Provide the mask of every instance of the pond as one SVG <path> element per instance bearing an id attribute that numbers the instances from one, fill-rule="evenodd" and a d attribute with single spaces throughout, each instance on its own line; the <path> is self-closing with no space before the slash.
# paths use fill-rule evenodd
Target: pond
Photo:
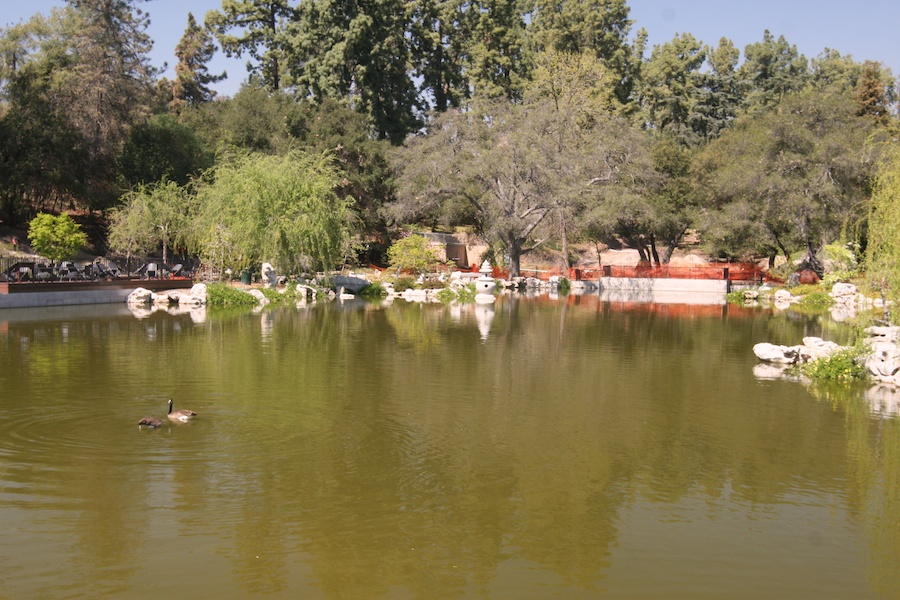
<path id="1" fill-rule="evenodd" d="M 120 305 L 0 312 L 0 598 L 493 598 L 842 599 L 895 598 L 900 587 L 900 422 L 869 407 L 863 391 L 754 376 L 753 343 L 795 344 L 808 334 L 844 342 L 849 332 L 830 318 L 734 307 L 602 302 L 598 296 L 543 298 L 503 298 L 492 306 L 326 303 L 308 307 L 186 315 L 155 313 L 139 319 Z M 165 417 L 167 399 L 199 413 L 192 422 L 139 431 L 142 416 Z"/>

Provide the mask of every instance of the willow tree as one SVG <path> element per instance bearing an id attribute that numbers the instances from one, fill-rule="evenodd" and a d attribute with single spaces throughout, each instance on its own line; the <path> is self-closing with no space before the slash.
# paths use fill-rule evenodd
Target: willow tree
<path id="1" fill-rule="evenodd" d="M 900 290 L 900 150 L 894 148 L 878 170 L 870 205 L 867 256 L 867 273 L 896 295 Z"/>
<path id="2" fill-rule="evenodd" d="M 163 180 L 155 184 L 138 186 L 123 197 L 123 203 L 111 212 L 108 243 L 113 250 L 129 256 L 153 252 L 161 247 L 163 264 L 168 262 L 168 249 L 174 243 L 182 242 L 187 234 L 190 217 L 190 196 L 187 189 L 172 181 Z"/>
<path id="3" fill-rule="evenodd" d="M 328 270 L 338 264 L 346 252 L 355 221 L 351 199 L 340 198 L 335 189 L 342 181 L 329 156 L 294 151 L 282 156 L 240 153 L 224 157 L 196 187 L 197 210 L 191 234 L 191 246 L 207 262 L 221 268 L 243 269 L 263 261 L 271 262 L 279 270 L 289 272 L 300 270 Z"/>

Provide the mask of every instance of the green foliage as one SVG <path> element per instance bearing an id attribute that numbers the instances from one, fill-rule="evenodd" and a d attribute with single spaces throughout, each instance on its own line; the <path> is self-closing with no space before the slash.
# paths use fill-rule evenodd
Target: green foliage
<path id="1" fill-rule="evenodd" d="M 412 277 L 406 276 L 397 277 L 393 283 L 395 291 L 402 292 L 408 289 L 415 289 L 416 285 L 416 279 Z"/>
<path id="2" fill-rule="evenodd" d="M 878 170 L 870 203 L 869 224 L 869 233 L 866 260 L 867 270 L 871 278 L 876 281 L 883 281 L 895 294 L 900 292 L 900 150 L 893 146 L 887 153 Z"/>
<path id="3" fill-rule="evenodd" d="M 467 283 L 465 286 L 457 290 L 457 301 L 460 303 L 471 303 L 475 301 L 475 297 L 477 294 L 476 286 L 472 283 Z"/>
<path id="4" fill-rule="evenodd" d="M 376 282 L 377 283 L 372 283 L 365 286 L 359 291 L 357 295 L 362 298 L 369 300 L 379 300 L 387 297 L 387 290 L 381 284 Z"/>
<path id="5" fill-rule="evenodd" d="M 355 220 L 349 201 L 338 197 L 334 191 L 340 180 L 328 157 L 295 151 L 282 156 L 236 153 L 224 157 L 197 186 L 197 207 L 189 244 L 207 262 L 221 269 L 229 267 L 237 271 L 265 261 L 271 262 L 280 272 L 330 270 L 340 262 L 347 250 Z"/>
<path id="6" fill-rule="evenodd" d="M 563 295 L 568 295 L 571 290 L 571 283 L 568 278 L 562 277 L 559 281 L 559 293 Z"/>
<path id="7" fill-rule="evenodd" d="M 844 382 L 849 382 L 868 378 L 868 373 L 860 358 L 858 348 L 847 348 L 836 352 L 827 357 L 813 360 L 799 367 L 800 372 L 813 380 L 824 380 Z"/>
<path id="8" fill-rule="evenodd" d="M 846 224 L 859 218 L 864 199 L 868 193 L 868 178 L 871 167 L 871 151 L 861 151 L 872 129 L 870 122 L 856 115 L 854 104 L 849 92 L 809 90 L 782 99 L 779 111 L 765 111 L 739 119 L 716 140 L 707 145 L 694 161 L 695 191 L 708 207 L 703 213 L 704 239 L 711 253 L 732 256 L 768 255 L 772 260 L 779 252 L 787 258 L 801 250 L 813 266 L 819 261 L 815 255 L 823 240 L 839 239 Z"/>
<path id="9" fill-rule="evenodd" d="M 164 180 L 170 180 L 184 186 L 195 176 L 212 165 L 214 161 L 213 152 L 201 142 L 191 129 L 179 123 L 170 115 L 155 115 L 149 121 L 135 125 L 131 130 L 124 144 L 120 161 L 122 177 L 128 185 L 151 184 Z"/>
<path id="10" fill-rule="evenodd" d="M 56 216 L 46 213 L 40 213 L 29 223 L 28 238 L 30 243 L 37 253 L 55 262 L 72 257 L 79 250 L 87 245 L 87 237 L 78 224 L 66 213 Z"/>
<path id="11" fill-rule="evenodd" d="M 437 294 L 437 299 L 444 304 L 455 302 L 462 304 L 474 303 L 477 292 L 475 285 L 468 282 L 465 286 L 455 289 L 448 287 L 441 289 Z"/>
<path id="12" fill-rule="evenodd" d="M 817 289 L 808 293 L 804 294 L 797 304 L 802 308 L 816 309 L 827 308 L 833 305 L 834 301 L 827 291 L 821 289 Z M 799 295 L 795 293 L 794 295 Z"/>
<path id="13" fill-rule="evenodd" d="M 130 256 L 153 252 L 162 247 L 163 263 L 168 262 L 168 249 L 172 243 L 181 243 L 186 239 L 191 221 L 192 198 L 185 189 L 172 181 L 161 180 L 157 183 L 149 185 L 139 185 L 133 190 L 123 196 L 121 205 L 110 211 L 108 242 L 111 249 Z"/>
<path id="14" fill-rule="evenodd" d="M 223 283 L 215 283 L 207 285 L 207 305 L 213 307 L 240 306 L 253 306 L 258 304 L 258 300 L 253 296 L 242 290 Z"/>
<path id="15" fill-rule="evenodd" d="M 396 241 L 388 248 L 387 255 L 390 266 L 398 271 L 411 272 L 417 274 L 425 273 L 433 269 L 438 262 L 437 254 L 424 236 L 413 234 Z"/>
<path id="16" fill-rule="evenodd" d="M 296 11 L 287 0 L 229 0 L 222 3 L 222 11 L 209 11 L 205 17 L 205 24 L 213 32 L 227 57 L 240 57 L 247 53 L 255 62 L 248 61 L 247 68 L 253 77 L 263 82 L 266 88 L 272 91 L 280 90 L 283 75 L 282 66 L 284 54 L 278 39 L 280 32 L 278 24 L 292 21 Z"/>
<path id="17" fill-rule="evenodd" d="M 447 287 L 442 289 L 437 292 L 436 297 L 441 303 L 445 304 L 449 304 L 457 299 L 457 294 L 452 288 Z"/>
<path id="18" fill-rule="evenodd" d="M 725 298 L 727 303 L 732 304 L 736 304 L 743 305 L 745 301 L 744 294 L 744 290 L 734 290 L 727 293 Z"/>

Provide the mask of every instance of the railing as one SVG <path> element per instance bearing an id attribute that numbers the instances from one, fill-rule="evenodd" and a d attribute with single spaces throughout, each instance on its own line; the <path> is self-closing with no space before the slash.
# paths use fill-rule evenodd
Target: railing
<path id="1" fill-rule="evenodd" d="M 559 268 L 553 269 L 532 269 L 524 268 L 520 270 L 521 276 L 546 280 L 553 276 L 564 276 L 571 280 L 596 280 L 601 277 L 693 279 L 743 281 L 760 283 L 774 280 L 755 263 L 720 263 L 716 264 L 689 266 L 673 266 L 669 265 L 651 266 L 640 265 L 634 266 L 607 265 L 592 269 L 575 268 L 565 271 Z M 508 270 L 494 268 L 493 276 L 499 278 L 508 278 Z"/>

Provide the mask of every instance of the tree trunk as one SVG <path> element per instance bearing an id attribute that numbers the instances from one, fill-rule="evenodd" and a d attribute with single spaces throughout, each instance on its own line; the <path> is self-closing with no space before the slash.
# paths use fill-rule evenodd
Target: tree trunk
<path id="1" fill-rule="evenodd" d="M 512 279 L 520 276 L 520 265 L 522 253 L 522 245 L 511 235 L 511 239 L 505 240 L 506 247 L 509 254 L 509 277 Z"/>
<path id="2" fill-rule="evenodd" d="M 655 241 L 655 236 L 651 235 L 649 241 L 650 252 L 653 260 L 657 267 L 661 265 L 660 259 L 657 247 Z"/>
<path id="3" fill-rule="evenodd" d="M 567 273 L 571 265 L 569 258 L 569 253 L 567 235 L 567 228 L 565 216 L 561 214 L 561 249 L 563 266 Z"/>

